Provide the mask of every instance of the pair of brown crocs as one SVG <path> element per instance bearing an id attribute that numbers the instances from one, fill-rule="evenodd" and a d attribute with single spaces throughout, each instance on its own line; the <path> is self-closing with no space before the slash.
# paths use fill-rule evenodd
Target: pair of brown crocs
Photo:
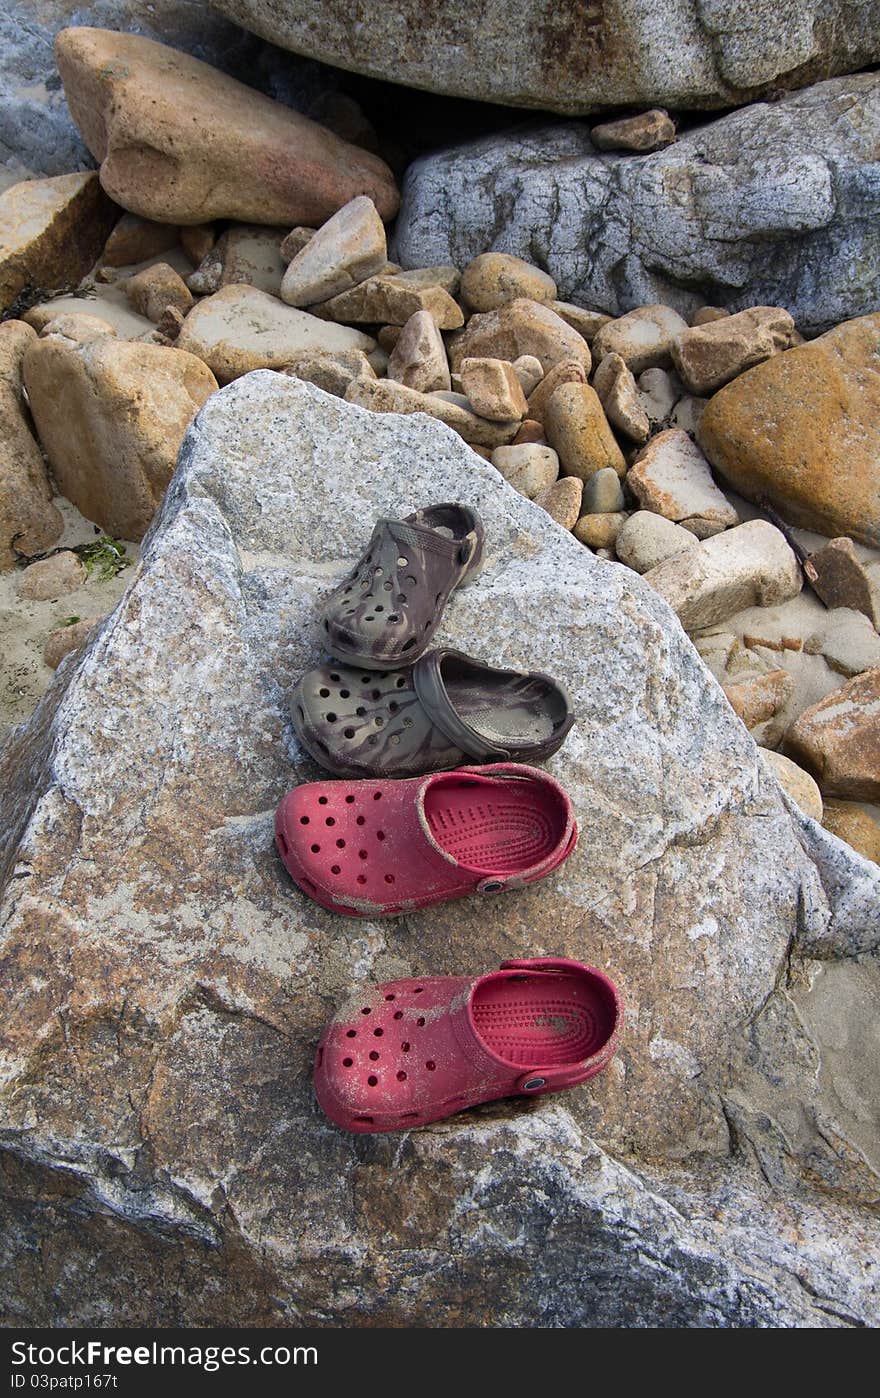
<path id="1" fill-rule="evenodd" d="M 322 619 L 325 643 L 339 662 L 308 672 L 293 689 L 291 717 L 301 743 L 317 762 L 338 776 L 412 776 L 473 762 L 543 761 L 560 748 L 574 721 L 565 690 L 545 673 L 498 669 L 451 649 L 427 650 L 452 591 L 476 571 L 482 559 L 484 530 L 477 511 L 459 504 L 439 504 L 422 509 L 401 520 L 379 519 L 365 554 L 326 601 Z"/>

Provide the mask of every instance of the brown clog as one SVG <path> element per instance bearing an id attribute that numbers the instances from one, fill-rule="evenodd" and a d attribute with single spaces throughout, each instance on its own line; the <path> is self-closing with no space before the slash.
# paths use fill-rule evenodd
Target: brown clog
<path id="1" fill-rule="evenodd" d="M 447 503 L 426 507 L 401 520 L 384 518 L 377 521 L 367 551 L 325 602 L 322 621 L 325 643 L 331 654 L 353 665 L 368 669 L 376 666 L 389 670 L 412 664 L 428 648 L 451 592 L 480 566 L 485 531 L 477 511 L 459 504 Z"/>
<path id="2" fill-rule="evenodd" d="M 474 762 L 542 762 L 560 748 L 574 721 L 566 691 L 546 673 L 498 669 L 448 648 L 429 652 L 411 666 L 397 671 L 365 670 L 332 663 L 305 674 L 294 689 L 290 707 L 294 727 L 302 746 L 324 767 L 339 777 L 412 776 Z"/>

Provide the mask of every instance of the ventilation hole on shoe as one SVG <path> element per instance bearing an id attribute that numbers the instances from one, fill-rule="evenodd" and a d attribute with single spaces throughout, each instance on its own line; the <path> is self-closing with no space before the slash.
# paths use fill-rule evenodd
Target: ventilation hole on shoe
<path id="1" fill-rule="evenodd" d="M 334 864 L 331 868 L 331 872 L 335 875 L 339 875 L 341 871 L 341 866 Z"/>
<path id="2" fill-rule="evenodd" d="M 378 1061 L 380 1057 L 379 1053 L 374 1050 L 369 1053 L 368 1057 L 372 1061 Z"/>
<path id="3" fill-rule="evenodd" d="M 339 838 L 336 842 L 337 847 L 341 849 L 345 848 L 346 842 L 344 838 Z"/>
<path id="4" fill-rule="evenodd" d="M 318 800 L 318 804 L 323 805 L 328 804 L 328 796 L 319 796 Z"/>
<path id="5" fill-rule="evenodd" d="M 363 673 L 361 677 L 361 682 L 366 685 L 370 683 L 372 678 L 370 674 Z"/>
<path id="6" fill-rule="evenodd" d="M 400 741 L 400 736 L 396 734 L 390 736 L 389 741 L 391 745 L 395 746 L 399 745 Z"/>
<path id="7" fill-rule="evenodd" d="M 379 830 L 376 834 L 376 838 L 380 841 L 384 841 L 386 837 L 383 831 Z"/>
<path id="8" fill-rule="evenodd" d="M 432 623 L 430 619 L 429 619 L 425 624 L 423 628 L 424 632 L 428 630 Z"/>
<path id="9" fill-rule="evenodd" d="M 399 1070 L 396 1075 L 398 1081 L 403 1082 L 407 1080 L 407 1074 L 404 1070 Z"/>
<path id="10" fill-rule="evenodd" d="M 347 794 L 344 801 L 348 804 L 353 804 L 355 800 L 354 794 Z"/>
<path id="11" fill-rule="evenodd" d="M 383 589 L 386 591 L 391 591 L 393 586 L 390 580 L 383 583 Z"/>
<path id="12" fill-rule="evenodd" d="M 399 593 L 397 599 L 398 603 L 402 606 L 406 605 L 407 599 L 407 595 L 404 593 Z"/>
<path id="13" fill-rule="evenodd" d="M 356 729 L 348 727 L 342 731 L 344 731 L 344 737 L 350 740 L 354 738 L 356 734 Z"/>
<path id="14" fill-rule="evenodd" d="M 436 1068 L 436 1063 L 432 1060 L 428 1060 L 425 1065 L 427 1070 L 433 1072 Z"/>
<path id="15" fill-rule="evenodd" d="M 401 1051 L 406 1053 L 410 1051 L 411 1045 L 409 1041 L 405 1041 L 401 1043 Z"/>
<path id="16" fill-rule="evenodd" d="M 305 713 L 303 708 L 301 705 L 297 705 L 297 709 L 301 721 L 305 721 Z"/>
<path id="17" fill-rule="evenodd" d="M 339 674 L 335 673 L 330 673 L 329 679 L 335 683 L 339 683 L 341 678 Z"/>
<path id="18" fill-rule="evenodd" d="M 356 824 L 359 826 L 363 826 L 365 823 L 365 817 L 359 815 L 356 819 Z"/>
<path id="19" fill-rule="evenodd" d="M 320 852 L 320 844 L 315 843 L 311 845 L 311 851 L 316 854 Z"/>
<path id="20" fill-rule="evenodd" d="M 419 994 L 423 993 L 423 987 L 419 987 L 415 989 L 414 989 L 413 993 L 415 994 Z"/>
<path id="21" fill-rule="evenodd" d="M 395 881 L 395 876 L 392 874 L 385 874 L 384 880 L 388 885 L 393 885 Z"/>
<path id="22" fill-rule="evenodd" d="M 424 1017 L 419 1017 L 416 1022 L 417 1027 L 424 1027 L 426 1021 Z"/>
<path id="23" fill-rule="evenodd" d="M 369 735 L 368 741 L 371 746 L 375 746 L 379 743 L 379 739 L 377 735 Z"/>
<path id="24" fill-rule="evenodd" d="M 374 1074 L 370 1074 L 367 1079 L 368 1086 L 375 1087 L 378 1083 L 378 1078 Z"/>
<path id="25" fill-rule="evenodd" d="M 439 606 L 443 598 L 444 594 L 442 591 L 436 594 L 435 601 L 435 607 Z"/>
<path id="26" fill-rule="evenodd" d="M 397 566 L 402 567 L 408 566 L 408 559 L 402 556 L 397 558 Z"/>
<path id="27" fill-rule="evenodd" d="M 354 1122 L 374 1124 L 374 1117 L 367 1115 L 361 1115 L 351 1118 Z"/>
<path id="28" fill-rule="evenodd" d="M 365 875 L 357 875 L 357 881 L 359 885 L 363 885 L 367 883 L 367 879 Z"/>
<path id="29" fill-rule="evenodd" d="M 360 706 L 356 708 L 356 716 L 363 718 L 367 712 L 365 707 Z M 346 798 L 352 800 L 354 798 Z"/>
<path id="30" fill-rule="evenodd" d="M 375 612 L 380 613 L 384 612 L 384 604 L 377 604 L 375 607 Z"/>
<path id="31" fill-rule="evenodd" d="M 303 826 L 309 824 L 309 816 L 300 816 L 300 822 Z"/>
<path id="32" fill-rule="evenodd" d="M 413 637 L 408 640 L 401 648 L 403 651 L 407 651 L 413 647 L 416 643 L 416 639 Z"/>
<path id="33" fill-rule="evenodd" d="M 357 1034 L 357 1031 L 351 1029 L 347 1031 L 346 1036 L 349 1038 L 355 1038 Z"/>
<path id="34" fill-rule="evenodd" d="M 392 700 L 389 704 L 389 711 L 393 714 L 398 712 L 400 706 L 397 701 Z"/>
<path id="35" fill-rule="evenodd" d="M 350 697 L 350 691 L 346 689 L 340 689 L 340 698 L 346 699 Z"/>
<path id="36" fill-rule="evenodd" d="M 375 726 L 380 727 L 384 726 L 384 720 L 381 716 L 377 716 L 375 720 Z"/>
<path id="37" fill-rule="evenodd" d="M 365 622 L 371 622 L 376 618 L 372 613 L 364 617 Z"/>
<path id="38" fill-rule="evenodd" d="M 368 856 L 368 851 L 362 848 L 359 852 L 359 858 L 362 860 L 366 860 Z"/>
<path id="39" fill-rule="evenodd" d="M 337 720 L 337 715 L 334 713 L 327 713 L 326 718 L 327 722 L 331 723 L 335 723 Z"/>
<path id="40" fill-rule="evenodd" d="M 329 632 L 329 621 L 325 619 L 324 622 L 324 627 L 325 631 Z"/>
<path id="41" fill-rule="evenodd" d="M 396 1020 L 400 1020 L 403 1016 L 403 1012 L 399 1010 L 394 1013 L 393 1018 Z M 387 875 L 386 880 L 387 882 Z"/>
<path id="42" fill-rule="evenodd" d="M 391 623 L 397 623 L 400 619 L 398 614 L 390 614 L 387 620 Z"/>
<path id="43" fill-rule="evenodd" d="M 382 791 L 377 791 L 373 793 L 373 800 L 377 800 L 381 799 L 382 795 Z"/>
<path id="44" fill-rule="evenodd" d="M 367 1015 L 371 1013 L 371 1007 L 364 1007 L 361 1011 L 362 1014 Z"/>
<path id="45" fill-rule="evenodd" d="M 372 689 L 370 696 L 373 700 L 379 700 L 381 697 L 381 691 L 378 689 Z"/>
<path id="46" fill-rule="evenodd" d="M 409 717 L 405 717 L 403 720 L 404 727 L 409 728 L 413 726 L 413 719 Z"/>
<path id="47" fill-rule="evenodd" d="M 373 571 L 375 576 L 384 576 L 384 571 L 381 566 L 376 566 Z"/>
<path id="48" fill-rule="evenodd" d="M 342 1059 L 343 1067 L 350 1068 L 353 1064 L 353 1059 L 349 1057 Z"/>
<path id="49" fill-rule="evenodd" d="M 325 825 L 328 827 L 333 827 L 336 823 L 334 818 L 331 816 L 325 817 Z"/>
<path id="50" fill-rule="evenodd" d="M 415 585 L 417 581 L 416 577 L 413 575 L 405 575 L 404 581 L 409 585 Z"/>
<path id="51" fill-rule="evenodd" d="M 396 682 L 396 687 L 401 688 L 405 687 L 406 681 L 404 677 L 399 677 Z"/>
<path id="52" fill-rule="evenodd" d="M 326 688 L 321 688 L 319 691 L 319 697 L 326 698 L 330 696 L 330 690 Z"/>

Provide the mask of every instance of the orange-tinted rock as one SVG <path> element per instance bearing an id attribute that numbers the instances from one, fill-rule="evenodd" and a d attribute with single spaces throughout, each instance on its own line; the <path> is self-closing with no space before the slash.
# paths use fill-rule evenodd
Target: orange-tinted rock
<path id="1" fill-rule="evenodd" d="M 385 220 L 395 214 L 399 198 L 391 171 L 378 157 L 353 146 L 307 118 L 188 55 L 138 35 L 93 28 L 62 29 L 56 40 L 56 57 L 70 111 L 100 168 L 101 182 L 107 194 L 129 211 L 164 223 L 199 224 L 218 218 L 282 225 L 321 223 L 356 195 L 369 194 Z"/>
<path id="2" fill-rule="evenodd" d="M 823 793 L 856 799 L 876 801 L 880 796 L 880 666 L 857 676 L 802 713 L 789 730 L 785 742 L 785 751 L 814 775 Z"/>
<path id="3" fill-rule="evenodd" d="M 846 322 L 813 341 L 785 351 L 750 370 L 713 395 L 702 416 L 697 437 L 711 463 L 738 492 L 755 502 L 765 496 L 789 523 L 831 536 L 846 535 L 867 544 L 880 545 L 880 313 Z"/>

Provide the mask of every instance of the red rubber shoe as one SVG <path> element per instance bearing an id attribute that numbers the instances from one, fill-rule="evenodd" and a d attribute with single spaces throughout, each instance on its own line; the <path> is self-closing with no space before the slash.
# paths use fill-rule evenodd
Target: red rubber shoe
<path id="1" fill-rule="evenodd" d="M 474 892 L 492 893 L 529 884 L 553 872 L 575 848 L 577 832 L 570 799 L 559 783 L 542 771 L 519 764 L 502 763 L 402 780 L 330 781 L 304 784 L 285 796 L 275 815 L 276 841 L 286 868 L 300 889 L 324 907 L 349 916 L 393 915 Z"/>
<path id="2" fill-rule="evenodd" d="M 614 984 L 597 969 L 565 958 L 504 961 L 500 970 L 478 978 L 440 977 L 401 980 L 365 987 L 339 1011 L 325 1030 L 316 1054 L 313 1080 L 319 1105 L 332 1121 L 350 1132 L 375 1133 L 408 1129 L 442 1119 L 473 1105 L 515 1095 L 535 1096 L 575 1086 L 603 1071 L 617 1050 L 623 1021 L 623 1006 Z"/>

